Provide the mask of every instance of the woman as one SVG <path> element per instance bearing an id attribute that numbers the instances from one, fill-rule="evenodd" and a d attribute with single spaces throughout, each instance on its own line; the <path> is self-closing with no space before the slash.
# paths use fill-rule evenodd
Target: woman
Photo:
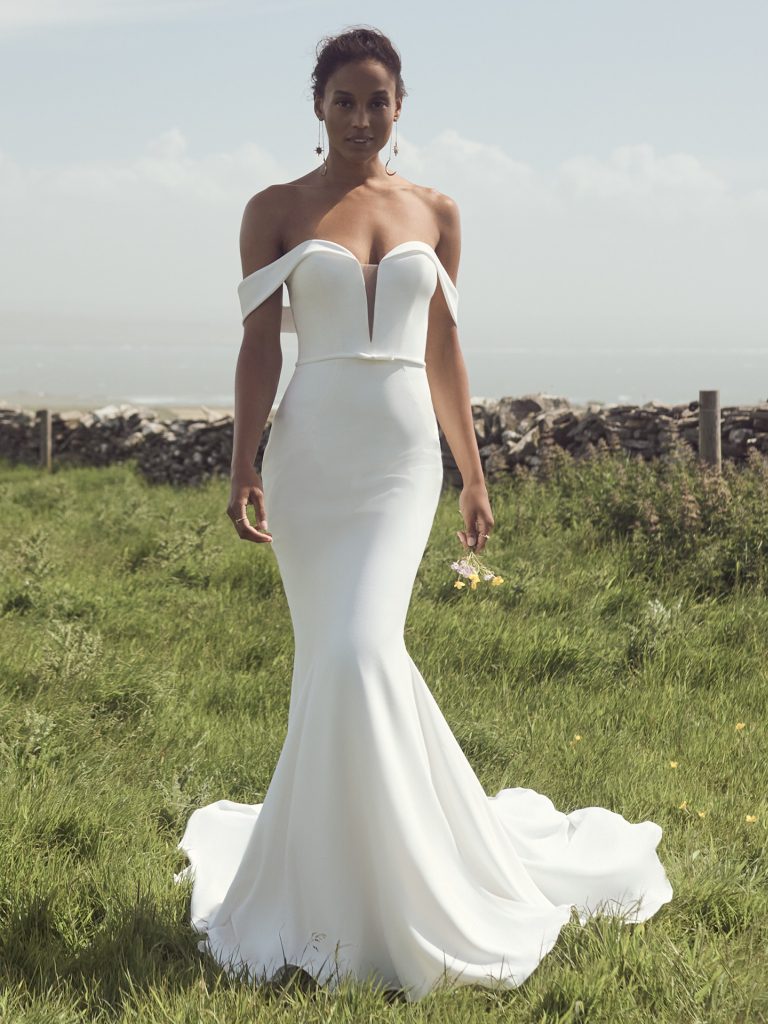
<path id="1" fill-rule="evenodd" d="M 313 76 L 316 115 L 328 132 L 328 152 L 318 170 L 256 194 L 247 204 L 241 232 L 243 341 L 237 367 L 234 451 L 229 515 L 241 539 L 274 546 L 294 627 L 295 653 L 286 739 L 263 803 L 249 806 L 224 799 L 193 812 L 180 844 L 191 860 L 180 876 L 194 878 L 190 918 L 218 962 L 267 979 L 287 962 L 334 986 L 343 975 L 374 979 L 417 1000 L 442 983 L 518 986 L 542 960 L 575 907 L 582 923 L 598 910 L 641 922 L 671 898 L 672 891 L 656 852 L 662 829 L 651 821 L 633 824 L 609 810 L 590 806 L 564 815 L 543 795 L 518 787 L 487 797 L 404 645 L 404 624 L 415 576 L 428 539 L 443 481 L 438 419 L 462 474 L 460 539 L 465 548 L 484 549 L 494 524 L 475 439 L 466 374 L 457 334 L 460 227 L 456 203 L 434 189 L 412 184 L 380 162 L 378 154 L 391 139 L 405 93 L 398 54 L 387 37 L 372 29 L 354 29 L 324 41 Z M 276 392 L 281 366 L 282 283 L 286 282 L 299 343 L 297 364 L 275 416 L 259 475 L 253 467 L 258 443 Z"/>

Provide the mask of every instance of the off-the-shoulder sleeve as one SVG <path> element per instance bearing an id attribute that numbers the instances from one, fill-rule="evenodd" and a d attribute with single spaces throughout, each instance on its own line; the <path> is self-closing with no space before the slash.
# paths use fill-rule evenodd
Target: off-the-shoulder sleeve
<path id="1" fill-rule="evenodd" d="M 255 271 L 243 279 L 237 288 L 243 324 L 250 314 L 279 288 L 281 288 L 286 278 L 302 255 L 296 250 L 291 250 L 276 260 Z M 283 330 L 293 330 L 293 320 L 289 307 L 283 307 Z"/>
<path id="2" fill-rule="evenodd" d="M 458 303 L 459 297 L 458 290 L 439 259 L 436 255 L 434 260 L 438 275 L 438 279 L 440 283 L 448 308 L 454 322 L 458 327 Z"/>

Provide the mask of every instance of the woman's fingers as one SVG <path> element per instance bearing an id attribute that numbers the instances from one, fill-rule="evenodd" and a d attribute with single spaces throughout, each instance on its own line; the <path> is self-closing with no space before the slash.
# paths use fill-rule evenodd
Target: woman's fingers
<path id="1" fill-rule="evenodd" d="M 271 536 L 262 530 L 253 527 L 247 517 L 235 522 L 235 527 L 241 539 L 260 543 L 271 542 Z"/>
<path id="2" fill-rule="evenodd" d="M 263 532 L 268 532 L 268 526 L 266 509 L 263 491 L 254 488 L 251 493 L 251 500 L 254 506 L 256 513 L 256 524 Z"/>
<path id="3" fill-rule="evenodd" d="M 476 550 L 483 550 L 491 532 L 491 526 L 482 514 L 479 514 L 476 519 L 476 535 L 477 537 Z"/>
<path id="4" fill-rule="evenodd" d="M 493 522 L 488 520 L 483 513 L 477 513 L 472 520 L 470 517 L 464 530 L 457 530 L 457 536 L 461 543 L 475 552 L 483 550 L 492 530 Z"/>
<path id="5" fill-rule="evenodd" d="M 250 522 L 247 513 L 247 501 L 244 497 L 228 507 L 227 512 L 233 523 L 240 539 L 260 543 L 271 542 L 272 538 L 266 531 L 266 526 L 257 530 Z M 262 519 L 264 518 L 262 511 Z"/>

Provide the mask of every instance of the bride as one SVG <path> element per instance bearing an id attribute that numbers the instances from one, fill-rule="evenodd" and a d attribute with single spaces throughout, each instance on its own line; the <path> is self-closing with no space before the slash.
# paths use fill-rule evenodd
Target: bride
<path id="1" fill-rule="evenodd" d="M 334 989 L 343 976 L 373 980 L 416 1001 L 442 984 L 521 985 L 550 950 L 574 910 L 583 925 L 594 913 L 621 915 L 627 923 L 647 920 L 673 895 L 656 850 L 663 830 L 651 820 L 633 824 L 611 810 L 592 806 L 563 813 L 544 795 L 521 786 L 486 795 L 404 644 L 404 625 L 415 577 L 429 537 L 443 482 L 438 420 L 462 475 L 460 544 L 479 552 L 489 543 L 494 523 L 474 433 L 467 378 L 457 333 L 460 226 L 456 203 L 443 193 L 405 180 L 378 157 L 395 132 L 405 94 L 399 55 L 387 37 L 375 29 L 355 28 L 322 42 L 313 75 L 314 109 L 328 141 L 321 166 L 298 179 L 264 189 L 247 202 L 240 231 L 243 278 L 238 288 L 244 332 L 236 373 L 234 446 L 229 514 L 240 539 L 271 545 L 281 573 L 295 638 L 287 733 L 262 804 L 242 804 L 224 798 L 192 812 L 179 845 L 190 861 L 175 880 L 192 879 L 191 925 L 206 937 L 198 944 L 226 968 L 266 981 L 291 964 Z M 282 284 L 287 286 L 299 357 L 274 418 L 259 475 L 253 463 L 281 375 Z"/>

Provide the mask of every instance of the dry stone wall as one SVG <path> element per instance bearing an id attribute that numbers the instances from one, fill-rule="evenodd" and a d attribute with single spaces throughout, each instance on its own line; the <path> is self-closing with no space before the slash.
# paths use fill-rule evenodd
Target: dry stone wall
<path id="1" fill-rule="evenodd" d="M 541 393 L 496 399 L 473 398 L 472 411 L 479 452 L 489 481 L 504 477 L 523 467 L 536 474 L 545 448 L 553 444 L 579 458 L 599 443 L 648 459 L 666 456 L 681 442 L 698 450 L 698 401 L 670 406 L 655 402 L 642 405 L 603 404 L 573 405 L 565 398 Z M 205 411 L 195 418 L 163 418 L 154 410 L 128 405 L 116 405 L 90 411 L 52 412 L 52 463 L 102 466 L 135 458 L 142 474 L 151 481 L 194 485 L 212 476 L 229 474 L 232 446 L 232 417 Z M 752 448 L 768 458 L 768 402 L 752 406 L 723 407 L 721 429 L 722 458 L 742 461 Z M 40 453 L 40 419 L 34 411 L 0 407 L 0 457 L 15 463 L 38 464 Z M 440 434 L 446 483 L 460 485 L 461 478 L 442 430 Z M 259 469 L 273 419 L 271 413 L 258 448 L 256 465 Z"/>

